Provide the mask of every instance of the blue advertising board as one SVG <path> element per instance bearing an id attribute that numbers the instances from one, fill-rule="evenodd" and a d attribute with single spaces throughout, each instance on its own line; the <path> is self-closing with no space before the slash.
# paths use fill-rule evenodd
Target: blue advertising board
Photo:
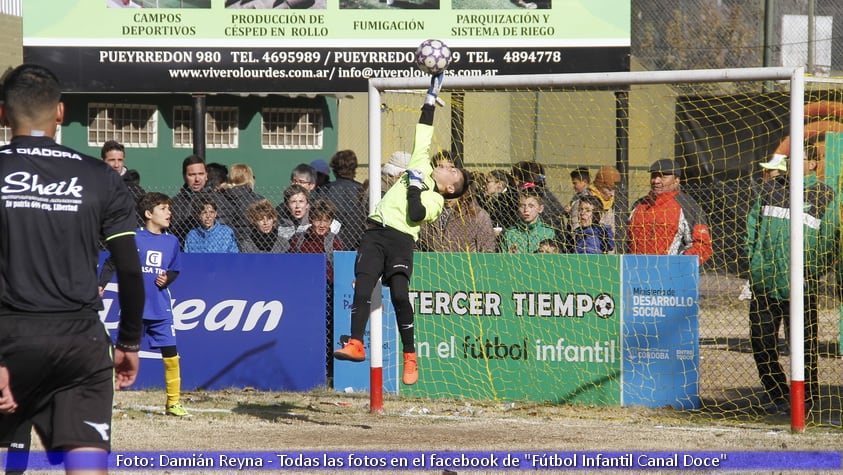
<path id="1" fill-rule="evenodd" d="M 325 385 L 326 293 L 326 266 L 324 254 L 183 254 L 183 270 L 171 286 L 174 321 L 181 363 L 182 389 L 219 389 L 231 387 L 252 387 L 262 390 L 307 390 Z M 133 388 L 162 388 L 164 381 L 160 353 L 142 347 L 140 373 Z M 100 317 L 114 335 L 119 315 L 116 283 L 109 283 L 103 297 L 104 307 Z"/>
<path id="2" fill-rule="evenodd" d="M 333 263 L 334 269 L 334 348 L 341 348 L 340 337 L 350 333 L 350 314 L 354 289 L 354 265 L 357 253 L 352 251 L 335 251 Z M 397 335 L 397 325 L 388 287 L 383 286 L 381 296 L 382 303 L 383 341 L 383 392 L 394 394 L 398 392 L 398 358 L 400 350 Z M 352 392 L 369 391 L 370 358 L 369 325 L 364 336 L 364 343 L 367 353 L 366 361 L 358 363 L 346 361 L 333 360 L 333 387 L 340 390 Z"/>
<path id="3" fill-rule="evenodd" d="M 698 382 L 699 374 L 699 347 L 698 296 L 699 276 L 697 256 L 656 256 L 628 255 L 622 257 L 622 266 L 623 364 L 622 406 L 641 405 L 655 407 L 669 405 L 681 409 L 691 409 L 700 407 Z"/>

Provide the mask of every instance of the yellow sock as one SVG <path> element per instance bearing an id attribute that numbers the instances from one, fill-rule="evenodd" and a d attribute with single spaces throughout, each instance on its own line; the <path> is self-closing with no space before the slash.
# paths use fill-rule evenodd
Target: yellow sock
<path id="1" fill-rule="evenodd" d="M 180 387 L 181 381 L 180 372 L 179 355 L 172 357 L 162 358 L 164 364 L 165 376 L 165 384 L 167 399 L 166 403 L 167 407 L 171 406 L 180 402 Z"/>

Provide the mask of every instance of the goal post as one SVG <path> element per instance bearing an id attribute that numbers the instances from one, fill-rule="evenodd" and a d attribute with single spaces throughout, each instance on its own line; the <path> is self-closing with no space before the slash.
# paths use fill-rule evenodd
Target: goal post
<path id="1" fill-rule="evenodd" d="M 732 93 L 749 90 L 744 85 L 761 85 L 752 90 L 762 90 L 770 85 L 786 96 L 781 107 L 787 109 L 789 117 L 785 120 L 789 137 L 803 137 L 805 90 L 803 68 L 766 67 L 759 68 L 534 75 L 512 76 L 446 77 L 441 94 L 449 107 L 440 108 L 440 114 L 450 109 L 449 99 L 463 101 L 462 94 L 496 93 L 512 96 L 534 92 L 611 90 L 624 92 L 624 96 L 616 96 L 609 107 L 625 107 L 628 98 L 625 94 L 639 86 L 682 85 L 688 95 L 709 98 L 715 103 L 719 89 L 704 86 L 727 82 L 731 88 L 722 88 Z M 449 141 L 465 139 L 463 161 L 469 170 L 485 172 L 493 168 L 504 168 L 519 160 L 536 160 L 551 168 L 557 187 L 553 191 L 567 198 L 571 192 L 558 184 L 566 182 L 568 170 L 582 164 L 593 169 L 610 164 L 623 171 L 636 170 L 637 184 L 625 183 L 631 201 L 649 186 L 644 183 L 648 159 L 662 158 L 658 153 L 674 151 L 680 144 L 672 143 L 657 150 L 638 150 L 647 138 L 635 137 L 635 131 L 626 129 L 630 111 L 614 112 L 614 137 L 604 137 L 605 133 L 596 133 L 589 140 L 608 143 L 606 153 L 598 154 L 588 150 L 578 150 L 576 159 L 568 159 L 540 144 L 527 144 L 532 137 L 539 141 L 552 139 L 536 138 L 549 116 L 539 114 L 544 102 L 537 96 L 532 102 L 533 124 L 527 118 L 522 121 L 523 133 L 508 135 L 507 152 L 503 153 L 504 158 L 488 159 L 487 153 L 475 151 L 483 148 L 485 139 L 476 132 L 450 130 L 442 136 L 438 122 L 434 148 L 449 148 Z M 381 165 L 384 158 L 399 147 L 410 148 L 412 134 L 402 133 L 399 141 L 388 136 L 400 127 L 410 127 L 415 125 L 423 95 L 430 82 L 426 78 L 369 79 L 368 95 L 369 145 L 369 204 L 373 208 L 381 196 Z M 805 429 L 804 384 L 805 377 L 804 358 L 803 283 L 805 279 L 803 268 L 803 140 L 791 140 L 789 154 L 790 208 L 790 303 L 791 323 L 790 327 L 791 429 L 800 432 Z M 381 373 L 383 341 L 381 313 L 374 310 L 370 322 L 370 347 L 373 351 L 372 365 L 371 410 L 382 411 L 382 388 L 375 384 Z M 415 94 L 412 101 L 402 101 L 408 113 L 403 115 L 399 125 L 383 122 L 386 101 L 390 94 L 405 94 Z M 486 128 L 497 120 L 491 113 L 482 117 L 465 114 L 465 127 Z M 594 119 L 588 111 L 589 105 L 577 105 L 583 109 L 571 112 L 572 118 L 559 124 L 586 123 Z M 564 96 L 552 110 L 557 112 L 575 108 L 565 106 L 570 99 Z M 748 333 L 747 317 L 744 311 L 740 315 L 745 337 Z M 602 107 L 602 99 L 589 98 L 594 107 Z M 734 256 L 742 253 L 734 243 L 729 251 Z M 617 147 L 633 147 L 634 154 L 627 150 L 618 153 Z M 665 109 L 675 113 L 675 104 L 668 103 Z M 426 378 L 424 365 L 420 364 L 421 379 Z M 651 142 L 657 141 L 659 133 L 655 130 Z M 570 135 L 583 135 L 586 131 L 575 131 Z M 675 120 L 666 113 L 664 122 Z M 723 167 L 723 163 L 715 163 L 713 168 Z M 455 139 L 454 133 L 467 135 Z M 575 137 L 570 142 L 580 144 Z M 731 146 L 724 140 L 723 147 Z"/>

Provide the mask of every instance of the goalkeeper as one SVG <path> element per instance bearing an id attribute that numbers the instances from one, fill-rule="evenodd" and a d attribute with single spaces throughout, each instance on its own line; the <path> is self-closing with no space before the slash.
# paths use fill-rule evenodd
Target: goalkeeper
<path id="1" fill-rule="evenodd" d="M 455 167 L 450 161 L 442 161 L 434 168 L 431 162 L 430 145 L 433 133 L 433 122 L 436 100 L 443 81 L 443 74 L 431 76 L 431 81 L 416 129 L 412 155 L 404 176 L 389 189 L 368 217 L 367 226 L 359 246 L 355 267 L 355 284 L 351 315 L 351 338 L 343 337 L 344 347 L 333 352 L 335 359 L 362 362 L 366 357 L 363 339 L 371 308 L 371 296 L 379 278 L 390 288 L 403 349 L 404 366 L 402 379 L 405 384 L 414 384 L 418 379 L 418 373 L 414 337 L 414 315 L 409 296 L 409 282 L 412 272 L 414 244 L 418 240 L 421 222 L 434 222 L 443 211 L 445 199 L 455 199 L 462 195 L 469 187 L 470 175 L 464 169 Z"/>

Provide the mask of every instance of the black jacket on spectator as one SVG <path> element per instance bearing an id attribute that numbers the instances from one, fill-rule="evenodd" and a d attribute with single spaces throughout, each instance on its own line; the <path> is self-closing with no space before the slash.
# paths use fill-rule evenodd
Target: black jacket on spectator
<path id="1" fill-rule="evenodd" d="M 252 227 L 245 217 L 246 210 L 251 203 L 265 199 L 262 195 L 256 193 L 247 185 L 240 185 L 227 188 L 221 188 L 217 195 L 218 215 L 220 222 L 229 226 L 235 231 L 235 234 L 239 240 L 243 233 L 249 231 Z"/>
<path id="2" fill-rule="evenodd" d="M 348 250 L 356 250 L 358 246 L 364 230 L 366 215 L 366 210 L 361 200 L 361 196 L 363 192 L 362 184 L 346 178 L 336 178 L 325 191 L 320 194 L 319 198 L 331 201 L 337 207 L 337 214 L 334 218 L 342 224 L 338 235 Z"/>
<path id="3" fill-rule="evenodd" d="M 479 197 L 478 204 L 489 213 L 493 226 L 503 228 L 504 230 L 517 225 L 520 221 L 518 206 L 519 205 L 517 192 L 508 187 L 507 189 L 500 193 L 491 197 L 484 194 Z"/>

